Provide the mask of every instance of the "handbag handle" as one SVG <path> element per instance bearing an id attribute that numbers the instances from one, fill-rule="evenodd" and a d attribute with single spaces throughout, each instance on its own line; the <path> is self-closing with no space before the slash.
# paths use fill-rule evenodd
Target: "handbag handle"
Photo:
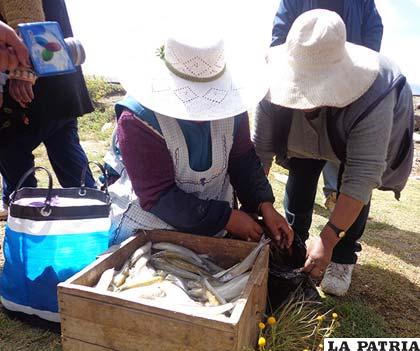
<path id="1" fill-rule="evenodd" d="M 81 178 L 81 184 L 79 192 L 80 197 L 81 196 L 85 196 L 86 194 L 86 186 L 85 184 L 86 180 L 86 176 L 89 165 L 89 164 L 93 164 L 97 166 L 101 171 L 104 177 L 104 181 L 105 193 L 108 197 L 109 196 L 108 187 L 108 173 L 106 169 L 99 163 L 94 161 L 88 161 L 88 162 L 84 168 L 83 167 Z"/>
<path id="2" fill-rule="evenodd" d="M 45 205 L 41 210 L 41 214 L 49 215 L 49 214 L 51 210 L 51 205 L 52 191 L 53 181 L 52 177 L 50 173 L 46 168 L 39 166 L 35 166 L 28 170 L 20 179 L 16 187 L 15 191 L 11 194 L 10 199 L 11 197 L 11 203 L 14 203 L 18 190 L 20 189 L 25 181 L 30 175 L 39 170 L 42 170 L 46 172 L 48 176 L 48 189 L 46 198 L 44 203 Z"/>

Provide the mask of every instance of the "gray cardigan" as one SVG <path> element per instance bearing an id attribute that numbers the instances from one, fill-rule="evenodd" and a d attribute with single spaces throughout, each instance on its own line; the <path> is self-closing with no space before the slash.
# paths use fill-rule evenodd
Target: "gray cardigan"
<path id="1" fill-rule="evenodd" d="M 411 89 L 396 65 L 380 54 L 380 71 L 374 83 L 363 96 L 351 104 L 342 109 L 328 108 L 327 121 L 327 130 L 328 140 L 322 140 L 323 143 L 330 143 L 338 162 L 343 162 L 345 166 L 340 192 L 366 203 L 370 200 L 372 189 L 377 188 L 394 191 L 397 199 L 405 185 L 411 170 L 413 155 L 413 144 L 412 140 L 414 125 L 414 116 Z M 256 109 L 253 137 L 257 152 L 265 167 L 270 166 L 274 155 L 277 163 L 287 167 L 287 160 L 289 136 L 296 133 L 290 133 L 293 110 L 273 105 L 268 100 L 263 100 Z M 330 159 L 329 155 L 320 155 L 316 158 L 325 159 Z M 296 139 L 292 142 L 296 146 Z M 306 151 L 302 148 L 302 154 Z"/>

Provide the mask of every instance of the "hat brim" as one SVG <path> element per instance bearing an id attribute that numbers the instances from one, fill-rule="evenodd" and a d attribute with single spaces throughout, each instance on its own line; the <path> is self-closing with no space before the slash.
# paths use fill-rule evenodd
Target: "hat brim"
<path id="1" fill-rule="evenodd" d="M 227 60 L 226 68 L 222 76 L 210 82 L 195 82 L 184 79 L 171 72 L 166 66 L 164 60 L 156 56 L 145 57 L 140 54 L 125 59 L 124 65 L 131 68 L 120 74 L 119 79 L 127 93 L 146 107 L 163 115 L 180 119 L 198 121 L 211 121 L 235 116 L 250 109 L 263 99 L 268 90 L 268 67 L 264 60 Z"/>
<path id="2" fill-rule="evenodd" d="M 379 72 L 379 53 L 361 46 L 346 42 L 345 47 L 345 54 L 342 59 L 334 64 L 321 64 L 302 67 L 290 62 L 287 53 L 285 44 L 270 49 L 269 57 L 270 91 L 268 98 L 273 104 L 296 109 L 310 109 L 326 106 L 342 108 L 357 100 L 371 87 Z"/>

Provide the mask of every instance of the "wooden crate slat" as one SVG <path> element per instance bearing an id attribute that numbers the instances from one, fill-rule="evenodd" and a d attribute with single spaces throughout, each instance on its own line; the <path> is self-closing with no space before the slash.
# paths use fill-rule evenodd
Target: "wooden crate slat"
<path id="1" fill-rule="evenodd" d="M 220 350 L 234 350 L 234 333 L 224 332 L 210 328 L 197 326 L 196 324 L 149 316 L 135 312 L 116 308 L 101 312 L 95 320 L 89 318 L 76 318 L 66 315 L 62 315 L 62 332 L 66 337 L 78 339 L 94 344 L 118 350 L 143 350 L 154 349 L 171 350 L 181 349 L 222 351 Z M 104 308 L 99 306 L 95 307 Z"/>

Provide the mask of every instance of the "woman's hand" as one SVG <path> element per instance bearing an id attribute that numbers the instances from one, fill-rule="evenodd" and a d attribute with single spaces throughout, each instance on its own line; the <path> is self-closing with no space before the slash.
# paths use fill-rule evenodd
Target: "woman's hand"
<path id="1" fill-rule="evenodd" d="M 307 250 L 307 258 L 304 266 L 302 271 L 310 274 L 313 278 L 317 279 L 321 279 L 323 276 L 327 267 L 331 261 L 332 254 L 335 244 L 327 240 L 325 240 L 320 236 L 309 243 Z"/>
<path id="2" fill-rule="evenodd" d="M 17 79 L 11 79 L 9 83 L 9 92 L 11 97 L 16 101 L 23 107 L 27 107 L 28 104 L 34 99 L 34 95 L 32 87 L 32 84 L 29 82 Z"/>
<path id="3" fill-rule="evenodd" d="M 26 67 L 30 66 L 28 52 L 26 48 L 23 43 L 12 28 L 6 24 L 0 21 L 0 71 L 11 70 L 15 69 L 19 64 Z"/>
<path id="4" fill-rule="evenodd" d="M 270 237 L 276 242 L 279 247 L 284 248 L 290 248 L 293 242 L 294 234 L 293 230 L 287 222 L 285 218 L 278 213 L 275 209 L 272 203 L 266 202 L 261 204 L 260 208 L 260 212 L 263 218 L 265 224 L 270 233 Z"/>
<path id="5" fill-rule="evenodd" d="M 236 210 L 232 210 L 231 215 L 225 229 L 229 232 L 234 236 L 243 240 L 250 241 L 259 241 L 263 232 L 262 227 L 249 215 L 242 211 Z"/>

